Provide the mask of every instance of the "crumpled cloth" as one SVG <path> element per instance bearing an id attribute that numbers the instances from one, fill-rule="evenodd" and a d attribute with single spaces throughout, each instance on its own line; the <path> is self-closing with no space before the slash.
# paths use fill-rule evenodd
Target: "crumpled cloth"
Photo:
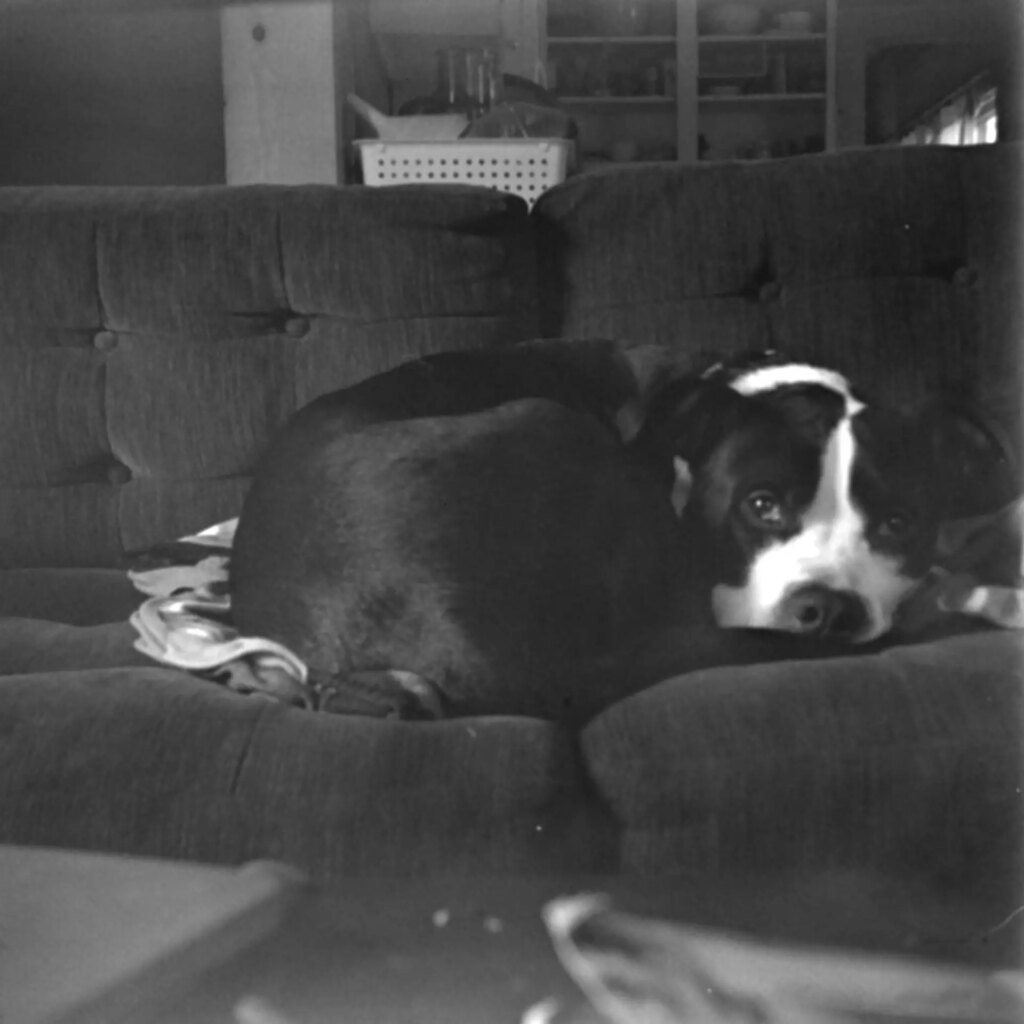
<path id="1" fill-rule="evenodd" d="M 228 587 L 230 552 L 237 520 L 229 520 L 179 540 L 180 545 L 211 549 L 213 553 L 191 565 L 176 565 L 139 571 L 130 570 L 127 575 L 137 590 L 149 596 L 129 618 L 138 635 L 133 647 L 155 661 L 213 679 L 239 692 L 256 693 L 308 708 L 315 707 L 314 697 L 308 685 L 308 669 L 304 662 L 288 648 L 265 637 L 242 637 L 230 623 L 231 602 Z"/>

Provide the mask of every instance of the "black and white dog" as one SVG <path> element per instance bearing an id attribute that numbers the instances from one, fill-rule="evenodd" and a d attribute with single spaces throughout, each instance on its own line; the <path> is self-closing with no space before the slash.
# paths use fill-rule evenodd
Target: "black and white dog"
<path id="1" fill-rule="evenodd" d="M 891 630 L 898 608 L 932 564 L 938 526 L 966 496 L 994 509 L 1002 498 L 990 485 L 1004 456 L 990 434 L 967 417 L 935 407 L 913 415 L 874 408 L 836 371 L 769 360 L 692 374 L 666 351 L 596 342 L 535 342 L 507 350 L 430 356 L 317 400 L 293 418 L 262 460 L 241 514 L 231 565 L 232 608 L 237 628 L 284 643 L 307 662 L 320 705 L 331 710 L 408 717 L 517 712 L 579 721 L 615 699 L 676 673 L 710 665 L 835 655 L 877 641 Z"/>
<path id="2" fill-rule="evenodd" d="M 673 460 L 676 479 L 674 500 L 692 544 L 691 558 L 707 581 L 713 614 L 719 626 L 773 629 L 864 643 L 888 633 L 901 603 L 933 563 L 938 530 L 946 519 L 973 514 L 1006 499 L 1007 474 L 1001 445 L 981 422 L 946 404 L 935 404 L 908 414 L 871 405 L 838 372 L 805 364 L 768 362 L 751 366 L 717 366 L 694 382 L 682 380 L 660 392 L 648 414 L 640 441 L 652 446 L 662 467 Z"/>

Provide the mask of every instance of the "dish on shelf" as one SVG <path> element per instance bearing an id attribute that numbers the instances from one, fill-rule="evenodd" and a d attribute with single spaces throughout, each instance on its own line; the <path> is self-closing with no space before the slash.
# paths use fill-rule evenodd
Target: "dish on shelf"
<path id="1" fill-rule="evenodd" d="M 730 80 L 744 78 L 757 78 L 765 76 L 768 72 L 767 52 L 763 46 L 750 46 L 741 42 L 699 48 L 698 73 L 700 78 Z"/>
<path id="2" fill-rule="evenodd" d="M 761 23 L 761 10 L 752 4 L 725 0 L 704 9 L 703 20 L 705 34 L 716 35 L 748 35 L 757 33 Z"/>
<path id="3" fill-rule="evenodd" d="M 778 13 L 774 19 L 776 28 L 782 32 L 800 34 L 810 32 L 813 25 L 813 15 L 807 10 L 789 10 Z"/>
<path id="4" fill-rule="evenodd" d="M 594 6 L 593 15 L 600 34 L 611 36 L 632 36 L 646 34 L 649 16 L 649 8 L 647 0 L 600 0 Z"/>

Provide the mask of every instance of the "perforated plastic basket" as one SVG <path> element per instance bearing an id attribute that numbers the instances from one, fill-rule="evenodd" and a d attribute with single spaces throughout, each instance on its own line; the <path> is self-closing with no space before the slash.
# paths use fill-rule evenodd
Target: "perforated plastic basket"
<path id="1" fill-rule="evenodd" d="M 573 142 L 561 139 L 468 139 L 444 142 L 389 142 L 373 139 L 357 141 L 366 185 L 380 186 L 416 183 L 461 183 L 478 184 L 518 195 L 532 204 L 541 192 L 565 179 Z"/>

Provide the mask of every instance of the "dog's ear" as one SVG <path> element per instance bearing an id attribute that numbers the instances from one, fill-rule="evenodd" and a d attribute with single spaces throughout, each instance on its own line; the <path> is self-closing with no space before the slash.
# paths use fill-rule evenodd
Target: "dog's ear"
<path id="1" fill-rule="evenodd" d="M 615 424 L 624 443 L 629 445 L 636 440 L 649 416 L 652 404 L 665 389 L 680 381 L 697 379 L 697 357 L 662 345 L 645 344 L 634 346 L 623 351 L 621 357 L 630 374 L 633 384 L 633 392 L 617 410 L 615 416 Z"/>
<path id="2" fill-rule="evenodd" d="M 670 466 L 676 457 L 692 465 L 699 464 L 723 435 L 735 422 L 739 409 L 748 401 L 722 381 L 715 379 L 686 379 L 673 382 L 659 391 L 649 403 L 643 423 L 633 442 L 638 448 L 658 454 Z"/>
<path id="3" fill-rule="evenodd" d="M 672 505 L 677 514 L 681 514 L 687 502 L 694 478 L 703 462 L 717 443 L 736 421 L 740 408 L 747 400 L 722 381 L 717 379 L 690 378 L 672 382 L 659 391 L 649 403 L 643 423 L 630 446 L 632 452 L 645 461 L 670 489 Z"/>

